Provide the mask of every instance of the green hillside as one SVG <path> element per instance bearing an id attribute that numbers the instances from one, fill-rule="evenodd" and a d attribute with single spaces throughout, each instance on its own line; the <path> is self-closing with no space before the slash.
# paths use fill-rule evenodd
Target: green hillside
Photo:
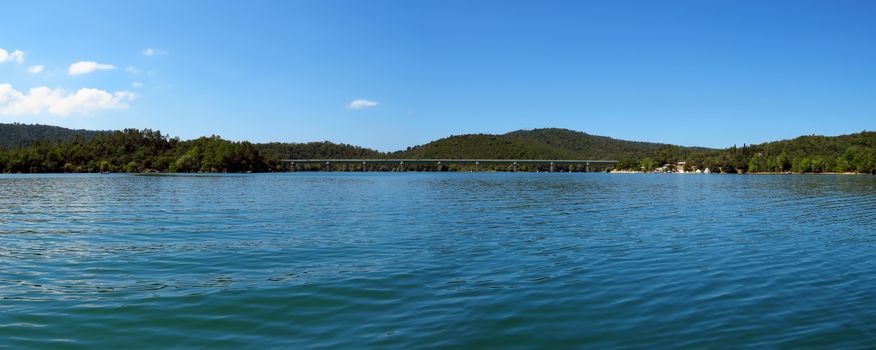
<path id="1" fill-rule="evenodd" d="M 14 123 L 12 124 L 0 124 L 0 148 L 26 147 L 38 141 L 56 142 L 70 142 L 75 140 L 78 134 L 85 140 L 90 139 L 96 135 L 103 133 L 107 133 L 107 131 L 100 131 L 71 129 L 55 126 L 32 124 L 22 124 Z"/>
<path id="2" fill-rule="evenodd" d="M 567 150 L 581 156 L 589 155 L 597 158 L 616 159 L 641 156 L 655 151 L 665 144 L 619 140 L 604 136 L 597 136 L 572 130 L 555 128 L 545 128 L 543 129 L 521 130 L 508 133 L 503 136 L 511 139 L 533 141 Z"/>
<path id="3" fill-rule="evenodd" d="M 504 135 L 512 139 L 528 140 L 542 143 L 572 152 L 579 159 L 607 159 L 620 160 L 619 167 L 624 168 L 634 168 L 643 158 L 657 154 L 669 154 L 681 157 L 693 152 L 706 151 L 710 149 L 699 147 L 685 147 L 666 144 L 614 139 L 610 137 L 593 135 L 582 132 L 565 129 L 553 128 L 514 131 Z"/>
<path id="4" fill-rule="evenodd" d="M 467 135 L 453 136 L 441 139 L 422 145 L 413 147 L 406 150 L 389 154 L 390 157 L 409 158 L 435 158 L 458 159 L 574 159 L 576 153 L 539 142 L 524 140 L 517 140 L 498 135 L 478 134 Z"/>
<path id="5" fill-rule="evenodd" d="M 683 147 L 664 144 L 621 140 L 566 129 L 552 128 L 521 130 L 501 135 L 480 134 L 453 136 L 391 154 L 395 156 L 405 158 L 450 158 L 541 159 L 608 159 L 619 160 L 621 168 L 636 168 L 641 159 L 658 154 L 662 154 L 683 156 L 689 153 L 708 150 L 704 148 Z"/>

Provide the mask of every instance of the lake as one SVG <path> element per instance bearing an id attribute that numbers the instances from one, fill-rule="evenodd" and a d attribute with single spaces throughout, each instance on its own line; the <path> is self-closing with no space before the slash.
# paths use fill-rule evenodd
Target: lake
<path id="1" fill-rule="evenodd" d="M 693 175 L 566 173 L 292 173 L 241 175 L 1 175 L 0 184 L 0 349 L 161 348 L 261 349 L 268 348 L 461 348 L 472 349 L 541 348 L 729 348 L 873 348 L 876 344 L 876 176 L 811 175 Z"/>

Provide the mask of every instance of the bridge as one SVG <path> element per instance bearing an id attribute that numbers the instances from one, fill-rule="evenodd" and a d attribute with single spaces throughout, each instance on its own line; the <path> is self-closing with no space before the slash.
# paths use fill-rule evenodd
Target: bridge
<path id="1" fill-rule="evenodd" d="M 583 166 L 585 172 L 589 172 L 591 165 L 603 167 L 615 165 L 619 161 L 615 160 L 542 160 L 520 159 L 284 159 L 282 161 L 293 166 L 298 165 L 317 165 L 324 166 L 330 170 L 332 165 L 360 165 L 362 171 L 367 171 L 369 165 L 396 166 L 403 171 L 404 167 L 410 165 L 435 165 L 439 166 L 452 165 L 507 165 L 513 167 L 513 171 L 517 171 L 517 165 L 548 165 L 551 171 L 555 171 L 557 166 Z"/>

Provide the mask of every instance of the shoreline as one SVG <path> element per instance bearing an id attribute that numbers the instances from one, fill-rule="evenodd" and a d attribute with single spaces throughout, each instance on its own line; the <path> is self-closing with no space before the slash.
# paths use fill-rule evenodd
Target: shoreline
<path id="1" fill-rule="evenodd" d="M 566 171 L 499 171 L 493 170 L 471 171 L 440 171 L 418 170 L 401 171 L 387 170 L 355 171 L 313 171 L 306 170 L 302 171 L 275 171 L 255 172 L 251 171 L 241 172 L 172 172 L 152 171 L 130 172 L 26 172 L 8 173 L 0 172 L 0 175 L 80 175 L 89 174 L 106 175 L 113 174 L 150 175 L 194 175 L 225 174 L 270 174 L 293 173 L 595 173 L 618 174 L 647 174 L 670 175 L 872 175 L 876 174 L 854 172 L 832 172 L 810 173 L 788 172 L 790 173 L 766 172 L 732 173 L 697 173 L 693 172 L 677 173 L 668 173 L 618 170 L 614 171 L 593 171 L 589 172 L 577 171 L 572 172 Z"/>
<path id="2" fill-rule="evenodd" d="M 668 173 L 654 172 L 632 171 L 612 171 L 608 173 L 623 174 L 664 174 L 695 175 L 873 175 L 875 174 L 856 172 L 821 172 L 817 173 L 807 172 L 803 173 L 797 172 L 757 172 L 735 173 L 728 173 L 716 172 L 705 174 L 707 173 L 684 172 L 686 173 Z"/>

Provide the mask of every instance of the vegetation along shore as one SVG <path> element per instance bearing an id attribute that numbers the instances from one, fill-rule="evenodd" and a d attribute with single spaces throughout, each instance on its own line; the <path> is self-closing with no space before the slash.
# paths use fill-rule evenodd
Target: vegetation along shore
<path id="1" fill-rule="evenodd" d="M 564 129 L 545 129 L 521 130 L 499 135 L 477 134 L 452 136 L 394 152 L 381 152 L 363 147 L 329 142 L 291 143 L 267 143 L 233 142 L 214 135 L 184 141 L 152 130 L 127 129 L 120 131 L 75 130 L 46 125 L 0 124 L 0 172 L 11 173 L 164 172 L 254 172 L 327 170 L 319 165 L 289 165 L 283 159 L 376 159 L 383 158 L 406 159 L 617 159 L 616 171 L 647 172 L 668 168 L 690 172 L 707 169 L 715 173 L 853 173 L 876 174 L 876 132 L 863 132 L 838 136 L 802 136 L 794 139 L 719 149 L 621 140 Z M 511 167 L 496 165 L 411 165 L 403 171 L 511 171 Z M 542 165 L 514 167 L 519 171 L 548 171 L 549 167 Z M 361 167 L 332 167 L 336 171 L 362 171 Z M 584 171 L 581 167 L 558 167 L 556 171 Z M 377 167 L 369 170 L 395 171 L 399 167 Z"/>

